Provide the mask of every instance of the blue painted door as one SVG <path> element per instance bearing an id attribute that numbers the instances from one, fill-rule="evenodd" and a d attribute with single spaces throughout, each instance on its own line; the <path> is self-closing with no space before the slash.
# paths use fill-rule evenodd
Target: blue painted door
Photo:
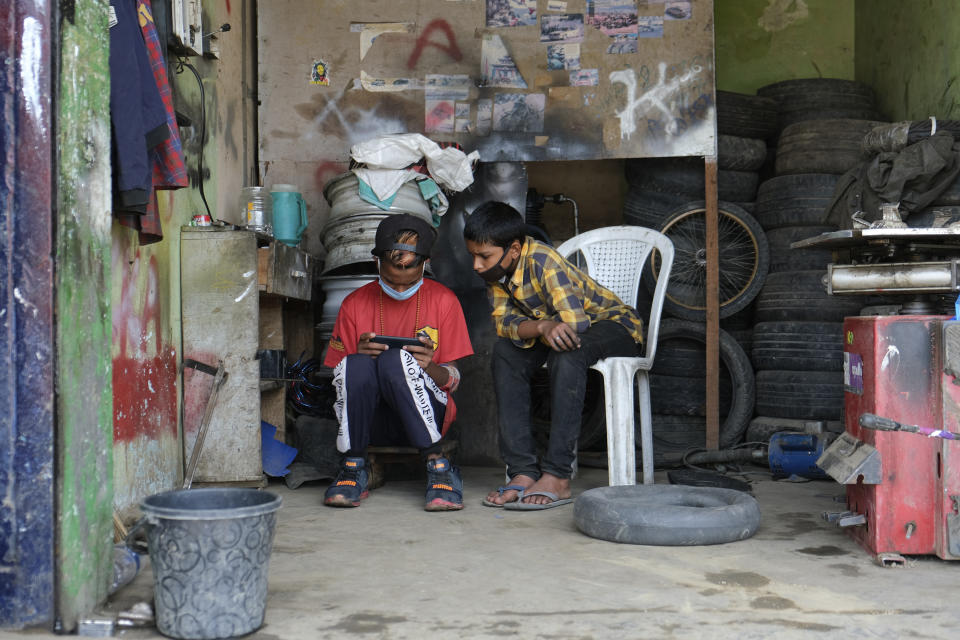
<path id="1" fill-rule="evenodd" d="M 0 497 L 0 626 L 11 629 L 52 622 L 54 609 L 53 546 L 54 535 L 53 296 L 52 236 L 53 228 L 53 117 L 51 111 L 51 48 L 52 0 L 5 0 L 0 3 Z"/>

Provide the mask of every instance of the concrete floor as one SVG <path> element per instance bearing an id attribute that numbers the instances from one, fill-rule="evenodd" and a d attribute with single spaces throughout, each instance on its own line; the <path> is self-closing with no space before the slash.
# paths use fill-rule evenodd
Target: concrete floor
<path id="1" fill-rule="evenodd" d="M 763 512 L 760 529 L 752 539 L 724 545 L 696 547 L 656 547 L 614 544 L 586 537 L 574 528 L 572 505 L 541 512 L 516 512 L 482 507 L 481 497 L 502 480 L 502 469 L 464 468 L 466 508 L 462 512 L 428 513 L 422 510 L 422 481 L 389 481 L 357 509 L 331 509 L 320 505 L 325 483 L 311 483 L 293 491 L 276 481 L 267 488 L 283 497 L 270 567 L 270 585 L 265 625 L 248 638 L 262 640 L 321 638 L 449 638 L 738 638 L 958 638 L 960 621 L 956 598 L 960 588 L 960 565 L 931 557 L 911 557 L 904 568 L 881 568 L 843 532 L 821 520 L 820 513 L 842 507 L 832 497 L 843 494 L 840 486 L 828 481 L 797 483 L 773 482 L 765 472 L 751 476 Z M 119 592 L 112 608 L 152 597 L 152 575 L 148 568 L 133 583 Z M 575 483 L 574 493 L 605 484 L 606 470 L 584 469 Z M 161 637 L 154 629 L 118 631 L 117 636 L 135 639 Z M 37 631 L 12 635 L 48 637 Z"/>

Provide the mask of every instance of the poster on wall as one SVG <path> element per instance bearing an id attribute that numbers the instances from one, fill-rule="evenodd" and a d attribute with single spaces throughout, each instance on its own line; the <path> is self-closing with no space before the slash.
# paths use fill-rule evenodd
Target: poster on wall
<path id="1" fill-rule="evenodd" d="M 483 38 L 481 54 L 482 81 L 484 85 L 493 87 L 526 89 L 527 85 L 499 35 L 495 34 L 484 34 Z"/>
<path id="2" fill-rule="evenodd" d="M 456 108 L 456 102 L 468 100 L 470 91 L 470 78 L 465 75 L 427 75 L 424 92 L 425 96 L 425 131 L 429 133 L 451 133 L 455 132 Z"/>
<path id="3" fill-rule="evenodd" d="M 609 36 L 637 33 L 638 16 L 635 2 L 623 0 L 587 0 L 587 23 L 593 26 Z"/>
<path id="4" fill-rule="evenodd" d="M 579 43 L 583 41 L 584 35 L 584 29 L 583 14 L 561 14 L 541 17 L 541 31 L 540 42 L 548 42 Z"/>
<path id="5" fill-rule="evenodd" d="M 511 27 L 535 25 L 537 21 L 537 0 L 486 0 L 486 27 Z"/>
<path id="6" fill-rule="evenodd" d="M 494 99 L 493 114 L 493 127 L 495 131 L 537 133 L 543 132 L 545 97 L 543 93 L 529 94 L 512 93 L 510 94 L 497 94 Z"/>

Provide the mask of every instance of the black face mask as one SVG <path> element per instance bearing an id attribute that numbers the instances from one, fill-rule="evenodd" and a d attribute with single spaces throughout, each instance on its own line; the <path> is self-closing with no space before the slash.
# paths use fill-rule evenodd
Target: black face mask
<path id="1" fill-rule="evenodd" d="M 503 253 L 495 265 L 485 270 L 477 273 L 481 278 L 487 282 L 493 283 L 499 281 L 509 274 L 508 270 L 501 265 L 502 260 L 506 255 L 506 248 L 503 248 Z"/>

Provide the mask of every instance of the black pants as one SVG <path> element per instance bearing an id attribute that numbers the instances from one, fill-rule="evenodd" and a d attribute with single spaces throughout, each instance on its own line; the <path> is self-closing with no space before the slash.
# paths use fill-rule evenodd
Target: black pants
<path id="1" fill-rule="evenodd" d="M 438 449 L 448 396 L 419 365 L 410 353 L 393 347 L 375 358 L 367 355 L 353 354 L 343 359 L 334 370 L 333 384 L 337 393 L 337 400 L 334 407 L 340 426 L 337 441 L 338 450 L 350 456 L 362 457 L 368 445 L 412 445 L 426 454 Z"/>
<path id="2" fill-rule="evenodd" d="M 564 479 L 571 477 L 576 443 L 579 437 L 588 370 L 591 365 L 603 358 L 620 356 L 629 357 L 638 355 L 638 346 L 627 329 L 617 322 L 603 321 L 592 325 L 586 332 L 579 335 L 582 347 L 572 351 L 558 352 L 539 342 L 527 349 L 518 347 L 509 339 L 501 338 L 495 343 L 492 361 L 493 376 L 497 399 L 500 435 L 500 450 L 510 478 L 518 474 L 538 479 L 543 471 Z M 530 418 L 531 377 L 546 362 L 550 380 L 551 406 L 551 425 L 548 448 L 539 466 Z"/>

